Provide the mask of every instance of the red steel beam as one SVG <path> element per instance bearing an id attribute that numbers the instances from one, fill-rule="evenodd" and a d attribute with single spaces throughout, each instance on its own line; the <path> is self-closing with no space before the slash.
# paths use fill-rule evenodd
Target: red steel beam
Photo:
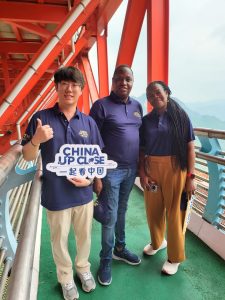
<path id="1" fill-rule="evenodd" d="M 122 1 L 116 0 L 118 1 L 106 1 L 99 11 L 99 17 L 102 21 L 104 18 L 104 22 L 99 22 L 99 27 L 98 25 L 99 30 L 101 30 L 101 26 L 103 26 L 103 24 L 107 24 L 109 20 L 108 18 L 112 18 L 111 17 L 116 9 L 117 9 L 119 5 Z M 89 33 L 89 36 L 87 36 L 86 45 L 87 51 L 90 47 L 90 45 L 94 45 L 93 44 L 96 39 L 93 35 L 94 34 Z M 86 46 L 84 44 L 84 40 L 81 44 L 78 40 L 78 42 L 76 45 L 76 55 L 82 48 L 82 46 Z M 2 98 L 6 96 L 4 95 L 7 95 L 7 93 L 5 93 Z M 31 64 L 30 62 L 29 65 Z M 83 45 L 81 45 L 82 43 Z"/>
<path id="2" fill-rule="evenodd" d="M 63 6 L 46 4 L 42 4 L 28 3 L 16 1 L 14 2 L 4 1 L 0 1 L 0 20 L 11 21 L 31 22 L 42 23 L 54 23 L 58 24 L 62 22 L 67 15 L 68 11 L 67 7 Z"/>
<path id="3" fill-rule="evenodd" d="M 83 104 L 83 112 L 88 115 L 90 111 L 89 95 L 89 92 L 88 85 L 86 84 L 82 92 Z"/>
<path id="4" fill-rule="evenodd" d="M 122 0 L 113 0 L 109 1 L 104 1 L 104 5 L 103 5 L 99 7 L 97 19 L 98 19 L 97 27 L 98 33 L 100 33 L 106 28 L 109 21 L 122 2 Z"/>
<path id="5" fill-rule="evenodd" d="M 169 0 L 152 0 L 148 2 L 147 11 L 147 45 L 148 49 L 147 54 L 147 67 L 148 65 L 147 77 L 148 83 L 155 80 L 160 80 L 164 81 L 168 84 L 168 62 L 169 40 Z M 147 106 L 147 110 L 151 112 L 152 107 L 148 101 Z"/>
<path id="6" fill-rule="evenodd" d="M 43 44 L 39 42 L 21 42 L 17 41 L 13 42 L 6 42 L 2 41 L 0 44 L 1 47 L 0 52 L 1 53 L 9 53 L 16 54 L 14 53 L 23 54 L 33 54 L 37 52 Z"/>
<path id="7" fill-rule="evenodd" d="M 78 103 L 78 109 L 84 113 L 87 114 L 89 114 L 90 109 L 89 100 L 89 92 L 90 94 L 89 88 L 87 82 L 87 80 L 84 68 L 82 61 L 80 59 L 78 66 L 78 67 L 83 74 L 85 78 L 86 83 L 85 84 L 84 88 L 82 92 L 82 96 L 79 98 Z"/>
<path id="8" fill-rule="evenodd" d="M 21 34 L 21 33 L 17 27 L 17 26 L 14 25 L 14 23 L 9 24 L 11 25 L 12 30 L 14 33 L 17 41 L 22 41 L 23 40 Z M 7 41 L 6 39 L 5 41 Z M 15 42 L 15 39 L 14 40 Z"/>
<path id="9" fill-rule="evenodd" d="M 168 82 L 168 46 L 169 0 L 145 0 L 141 1 L 129 0 L 117 62 L 117 65 L 123 63 L 132 64 L 133 59 L 144 16 L 147 7 L 148 14 L 148 81 L 159 79 Z M 88 51 L 97 39 L 99 71 L 99 85 L 101 97 L 108 93 L 107 39 L 105 35 L 100 35 L 106 26 L 110 18 L 122 1 L 117 0 L 113 1 L 98 1 L 104 4 L 99 6 L 97 18 L 97 33 L 93 30 L 96 26 L 89 24 L 87 32 L 78 41 L 75 46 L 75 52 L 67 64 L 71 64 L 77 57 L 81 51 L 87 55 Z M 10 115 L 15 111 L 16 113 L 19 104 L 23 104 L 22 100 L 26 97 L 37 82 L 47 70 L 49 66 L 69 41 L 72 35 L 72 31 L 68 30 L 60 40 L 56 47 L 48 54 L 46 58 L 29 81 L 26 87 L 21 87 L 21 93 L 19 93 L 7 111 L 1 118 L 0 122 L 11 120 Z M 90 92 L 92 92 L 92 99 L 98 98 L 98 93 L 90 63 L 86 55 L 82 60 L 80 67 L 84 72 L 89 83 L 85 88 L 82 97 L 79 101 L 79 107 L 84 113 L 89 113 L 89 92 L 88 85 L 90 86 Z M 9 10 L 9 2 L 15 8 L 15 2 L 0 1 L 0 18 L 5 13 L 2 4 L 7 4 L 7 10 Z M 20 15 L 20 19 L 14 19 L 13 23 L 18 22 L 36 22 L 29 19 L 23 19 L 21 14 L 15 11 L 11 13 L 17 16 Z M 44 45 L 29 63 L 30 66 L 44 49 Z M 40 99 L 35 107 L 37 108 L 40 103 L 44 99 L 48 98 L 47 92 Z M 27 68 L 21 74 L 15 84 L 19 83 L 20 79 L 27 70 Z M 36 12 L 30 12 L 28 18 L 34 18 Z M 37 23 L 48 23 L 46 20 L 44 21 L 38 17 Z M 48 100 L 45 105 L 50 106 L 56 99 L 52 99 L 49 103 Z M 4 136 L 4 141 L 12 138 L 13 133 L 10 137 Z M 23 10 L 28 5 L 23 3 Z M 44 10 L 46 10 L 46 4 L 43 4 Z M 88 18 L 83 17 L 83 23 Z M 78 25 L 73 23 L 73 29 Z M 40 3 L 44 2 L 41 0 L 36 0 Z M 36 4 L 27 3 L 35 6 L 36 11 Z M 66 9 L 64 18 L 68 13 Z M 58 23 L 55 21 L 51 21 L 50 23 Z M 92 4 L 96 0 L 91 0 Z M 90 13 L 94 12 L 93 8 Z M 19 123 L 23 124 L 24 120 Z M 28 115 L 24 118 L 28 119 Z M 51 13 L 50 19 L 52 16 L 52 10 Z M 13 88 L 13 83 L 10 88 Z"/>
<path id="10" fill-rule="evenodd" d="M 29 119 L 40 104 L 46 98 L 48 94 L 51 90 L 54 84 L 53 82 L 46 90 L 38 100 L 37 102 L 29 111 L 21 121 L 20 123 L 23 124 Z M 87 42 L 87 38 L 83 37 L 77 41 L 76 46 L 76 52 L 70 58 L 67 62 L 66 65 L 72 65 L 74 60 L 79 54 Z M 88 100 L 86 102 L 86 98 L 84 100 L 84 104 L 87 102 L 88 104 L 88 108 L 85 108 L 85 109 L 89 114 L 90 107 L 89 109 L 89 93 L 88 96 L 85 92 L 85 97 L 86 97 L 86 95 Z M 51 68 L 55 70 L 57 69 L 56 63 L 54 62 L 53 61 L 52 66 L 48 67 Z M 82 103 L 82 99 L 80 102 Z M 1 104 L 1 100 L 0 102 Z"/>
<path id="11" fill-rule="evenodd" d="M 50 51 L 46 53 L 45 58 L 40 64 L 37 69 L 35 73 L 29 78 L 26 85 L 22 86 L 19 92 L 15 97 L 12 103 L 6 109 L 1 117 L 0 121 L 0 125 L 4 124 L 4 123 L 14 112 L 17 107 L 21 101 L 30 91 L 41 77 L 46 70 L 55 58 L 71 38 L 74 33 L 88 18 L 93 12 L 97 6 L 100 0 L 91 0 L 85 9 L 85 11 L 80 14 L 74 21 L 69 28 L 66 28 L 66 30 L 60 39 L 54 47 Z M 29 65 L 35 65 L 36 60 L 41 54 L 45 50 L 46 46 L 52 41 L 48 41 L 47 45 L 44 45 L 36 54 L 32 60 Z M 14 85 L 17 85 L 24 75 L 28 70 L 24 70 L 22 73 L 14 83 Z M 68 18 L 71 17 L 70 16 L 76 8 L 72 9 Z M 4 95 L 4 98 L 6 98 L 6 95 Z"/>
<path id="12" fill-rule="evenodd" d="M 93 37 L 93 38 L 88 40 L 87 49 L 86 47 L 87 52 L 88 52 L 96 41 L 96 35 L 97 37 L 96 29 L 98 33 L 101 34 L 103 30 L 107 27 L 107 25 L 111 18 L 122 2 L 122 0 L 103 0 L 105 1 L 100 1 L 100 3 L 98 7 L 97 15 L 95 16 L 93 16 L 93 18 L 89 24 L 88 24 L 90 28 L 91 24 L 93 29 L 94 27 L 94 33 L 92 33 Z M 97 24 L 95 24 L 93 20 L 95 18 L 97 18 Z"/>
<path id="13" fill-rule="evenodd" d="M 109 93 L 109 88 L 108 69 L 108 62 L 107 43 L 107 30 L 106 28 L 103 34 L 104 35 L 97 34 L 97 49 L 98 69 L 99 89 L 99 97 L 101 98 L 107 96 Z"/>
<path id="14" fill-rule="evenodd" d="M 96 84 L 93 73 L 90 62 L 87 56 L 81 56 L 81 60 L 83 67 L 84 71 L 88 86 L 90 94 L 90 95 L 92 102 L 96 101 L 99 97 L 99 96 Z"/>
<path id="15" fill-rule="evenodd" d="M 160 80 L 164 81 L 168 84 L 168 62 L 169 40 L 169 0 L 153 0 L 149 1 L 148 0 L 147 15 L 148 49 L 147 54 L 148 75 L 147 77 L 149 82 L 156 80 Z"/>
<path id="16" fill-rule="evenodd" d="M 116 65 L 125 64 L 132 65 L 133 60 L 137 44 L 141 29 L 146 9 L 147 2 L 150 2 L 146 0 L 139 1 L 133 0 L 129 0 L 126 15 L 124 23 L 122 35 L 119 50 Z"/>
<path id="17" fill-rule="evenodd" d="M 42 110 L 52 106 L 58 99 L 58 94 L 56 92 L 55 87 L 54 89 L 50 91 L 44 99 L 39 105 L 38 108 L 38 110 Z"/>
<path id="18" fill-rule="evenodd" d="M 40 104 L 41 102 L 45 101 L 45 100 L 51 92 L 52 89 L 54 85 L 54 82 L 52 82 L 41 96 L 38 100 L 32 107 L 33 108 L 29 108 L 29 110 L 27 114 L 22 118 L 24 119 L 21 119 L 20 124 L 24 124 L 33 114 Z M 37 96 L 38 98 L 38 95 Z"/>
<path id="19" fill-rule="evenodd" d="M 54 95 L 53 95 L 51 99 L 43 106 L 43 109 L 49 108 L 54 106 L 58 99 L 58 95 L 56 94 Z"/>
<path id="20" fill-rule="evenodd" d="M 84 99 L 83 98 L 83 93 L 79 98 L 78 100 L 77 107 L 82 113 L 83 110 L 83 103 Z M 81 61 L 80 60 L 78 64 L 77 62 L 74 66 L 78 68 L 83 74 L 85 78 L 86 79 L 84 71 L 83 65 Z M 86 82 L 85 87 L 87 84 Z"/>
<path id="21" fill-rule="evenodd" d="M 3 69 L 3 74 L 5 89 L 7 89 L 10 85 L 10 80 L 8 66 L 7 59 L 6 55 L 2 54 L 2 59 L 3 65 L 2 63 Z"/>
<path id="22" fill-rule="evenodd" d="M 17 40 L 18 41 L 23 41 L 20 30 L 12 23 L 11 22 L 11 27 L 14 33 Z M 26 60 L 29 60 L 29 58 L 27 54 L 25 54 L 24 57 Z"/>
<path id="23" fill-rule="evenodd" d="M 9 59 L 7 60 L 8 68 L 9 71 L 12 70 L 14 71 L 15 69 L 20 70 L 24 68 L 28 62 L 27 60 L 15 60 Z M 55 61 L 54 61 L 50 67 L 48 69 L 52 70 L 56 70 L 56 69 L 58 65 Z M 0 60 L 0 65 L 4 64 L 3 63 L 3 61 L 1 58 Z"/>
<path id="24" fill-rule="evenodd" d="M 42 27 L 35 25 L 31 23 L 22 22 L 18 22 L 8 21 L 9 24 L 13 24 L 17 27 L 29 32 L 31 32 L 45 38 L 49 38 L 51 35 L 51 33 L 47 30 Z"/>
<path id="25" fill-rule="evenodd" d="M 46 90 L 38 100 L 37 102 L 29 111 L 21 121 L 20 124 L 24 124 L 31 116 L 40 104 L 46 98 L 48 94 L 51 90 L 54 84 L 53 82 Z M 80 52 L 84 47 L 87 42 L 87 37 L 83 36 L 77 42 L 75 47 L 76 49 L 75 53 L 72 55 L 71 55 L 70 59 L 67 59 L 67 63 L 65 65 L 70 66 L 68 65 L 73 65 L 74 63 L 75 58 L 80 54 Z M 84 111 L 86 111 L 86 113 L 89 113 L 90 109 L 89 102 L 89 89 L 88 91 L 88 95 L 85 94 L 85 98 L 83 95 L 84 101 L 85 102 L 81 102 L 83 101 L 81 98 L 79 102 L 81 106 L 83 103 L 87 106 L 85 108 L 84 106 Z M 55 70 L 57 69 L 56 63 L 54 61 L 51 67 L 49 67 Z M 83 70 L 83 74 L 84 74 L 84 70 L 82 69 Z M 82 65 L 81 63 L 80 68 Z M 82 109 L 82 107 L 79 108 Z M 86 99 L 87 97 L 87 101 Z"/>
<path id="26" fill-rule="evenodd" d="M 20 123 L 23 124 L 28 120 L 40 104 L 47 96 L 51 90 L 54 84 L 53 81 L 38 100 L 37 102 L 29 111 L 21 121 Z M 80 53 L 80 52 L 84 47 L 87 42 L 87 37 L 83 36 L 77 42 L 75 47 L 76 51 L 75 52 L 67 61 L 66 65 L 72 65 L 75 63 L 73 63 L 75 59 Z M 90 108 L 89 105 L 89 91 L 87 85 L 88 84 L 84 85 L 87 87 L 87 93 L 85 92 L 83 92 L 84 103 L 81 98 L 80 103 L 82 104 L 83 102 L 85 106 L 84 108 L 84 112 L 89 113 Z M 55 70 L 57 67 L 55 62 L 52 64 L 52 68 Z M 82 71 L 85 76 L 84 71 L 82 64 L 80 64 L 80 69 L 82 66 Z"/>

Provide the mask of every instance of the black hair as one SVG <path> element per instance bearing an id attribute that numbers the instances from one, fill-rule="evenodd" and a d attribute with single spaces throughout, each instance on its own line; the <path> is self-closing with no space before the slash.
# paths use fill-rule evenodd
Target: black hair
<path id="1" fill-rule="evenodd" d="M 171 93 L 171 91 L 169 87 L 167 87 L 169 86 L 164 83 L 166 82 L 161 81 L 157 80 L 159 81 L 153 81 L 150 83 L 148 85 L 146 89 L 146 95 L 148 99 L 148 94 L 151 89 L 157 84 L 161 85 L 163 87 L 164 91 L 166 91 L 170 97 Z"/>
<path id="2" fill-rule="evenodd" d="M 84 88 L 85 82 L 84 77 L 82 73 L 78 68 L 71 66 L 67 67 L 62 67 L 57 70 L 54 75 L 54 80 L 55 84 L 57 84 L 64 80 L 67 81 L 72 81 L 77 83 L 80 84 L 82 90 Z"/>
<path id="3" fill-rule="evenodd" d="M 120 64 L 122 65 L 118 65 L 115 69 L 113 74 L 113 78 L 118 72 L 119 74 L 120 70 L 125 69 L 126 69 L 126 68 L 130 70 L 133 76 L 133 72 L 130 66 L 126 64 Z"/>
<path id="4" fill-rule="evenodd" d="M 172 129 L 172 134 L 174 138 L 174 142 L 172 146 L 174 152 L 176 157 L 176 161 L 179 166 L 183 170 L 187 169 L 187 140 L 190 123 L 189 118 L 187 114 L 182 108 L 174 99 L 170 98 L 167 107 L 167 111 L 171 121 L 172 126 L 171 131 Z"/>
<path id="5" fill-rule="evenodd" d="M 175 154 L 176 160 L 176 166 L 179 166 L 183 170 L 187 170 L 187 142 L 188 134 L 190 123 L 189 118 L 187 114 L 183 109 L 175 100 L 170 97 L 171 91 L 169 87 L 162 81 L 153 81 L 148 85 L 146 90 L 146 94 L 148 94 L 152 87 L 158 84 L 162 86 L 164 90 L 168 93 L 168 98 L 167 111 L 170 121 L 171 128 L 170 128 L 172 135 L 173 140 L 172 145 L 172 150 Z"/>

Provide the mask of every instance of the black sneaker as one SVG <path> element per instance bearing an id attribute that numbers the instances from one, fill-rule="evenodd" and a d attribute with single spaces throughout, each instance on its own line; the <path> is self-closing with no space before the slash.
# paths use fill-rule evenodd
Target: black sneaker
<path id="1" fill-rule="evenodd" d="M 102 261 L 101 260 L 100 266 L 98 272 L 98 280 L 100 284 L 105 286 L 110 285 L 112 281 L 111 268 L 111 262 L 110 264 L 107 260 L 106 262 Z"/>
<path id="2" fill-rule="evenodd" d="M 131 265 L 137 265 L 141 263 L 141 259 L 135 254 L 130 252 L 128 249 L 124 248 L 120 251 L 118 251 L 115 247 L 112 255 L 113 259 L 118 260 L 120 260 L 125 262 Z"/>

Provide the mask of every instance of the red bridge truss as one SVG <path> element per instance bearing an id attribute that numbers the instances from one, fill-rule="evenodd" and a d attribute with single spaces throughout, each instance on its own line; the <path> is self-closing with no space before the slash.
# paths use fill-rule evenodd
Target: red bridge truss
<path id="1" fill-rule="evenodd" d="M 107 27 L 108 23 L 122 2 L 122 0 L 36 0 L 10 1 L 0 1 L 0 155 L 10 148 L 10 142 L 21 138 L 27 125 L 28 120 L 35 111 L 52 106 L 58 100 L 54 91 L 53 74 L 60 65 L 77 65 L 85 75 L 87 84 L 79 101 L 79 109 L 86 113 L 89 112 L 90 103 L 108 94 L 110 89 L 108 75 L 107 39 L 111 39 L 107 34 Z M 147 68 L 142 72 L 147 72 L 147 81 L 160 80 L 168 81 L 168 42 L 169 20 L 169 0 L 129 0 L 125 17 L 116 64 L 125 64 L 132 65 L 137 44 L 145 14 L 147 14 Z M 97 47 L 98 79 L 96 82 L 89 58 L 89 51 L 96 42 Z"/>

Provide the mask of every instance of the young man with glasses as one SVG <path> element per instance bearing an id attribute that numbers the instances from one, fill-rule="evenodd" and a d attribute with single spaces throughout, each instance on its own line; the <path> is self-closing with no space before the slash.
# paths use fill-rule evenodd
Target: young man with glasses
<path id="1" fill-rule="evenodd" d="M 89 179 L 76 177 L 69 179 L 63 176 L 58 176 L 54 173 L 47 170 L 45 166 L 49 163 L 54 162 L 56 153 L 58 153 L 61 146 L 65 144 L 89 144 L 99 145 L 102 149 L 103 143 L 99 131 L 94 120 L 90 117 L 80 112 L 77 107 L 78 98 L 81 94 L 85 84 L 83 75 L 76 67 L 61 67 L 54 75 L 55 88 L 58 94 L 58 101 L 54 107 L 35 113 L 29 123 L 23 142 L 23 156 L 27 161 L 34 160 L 37 156 L 40 149 L 41 153 L 43 166 L 42 191 L 41 204 L 46 208 L 48 221 L 50 229 L 53 257 L 56 265 L 58 281 L 62 284 L 64 299 L 69 300 L 78 299 L 79 295 L 73 277 L 72 263 L 68 249 L 68 235 L 72 224 L 75 233 L 76 243 L 76 252 L 75 264 L 76 272 L 81 281 L 83 290 L 89 292 L 95 289 L 96 285 L 93 277 L 90 271 L 90 264 L 88 260 L 90 252 L 91 240 L 91 231 L 93 215 L 93 191 Z"/>

